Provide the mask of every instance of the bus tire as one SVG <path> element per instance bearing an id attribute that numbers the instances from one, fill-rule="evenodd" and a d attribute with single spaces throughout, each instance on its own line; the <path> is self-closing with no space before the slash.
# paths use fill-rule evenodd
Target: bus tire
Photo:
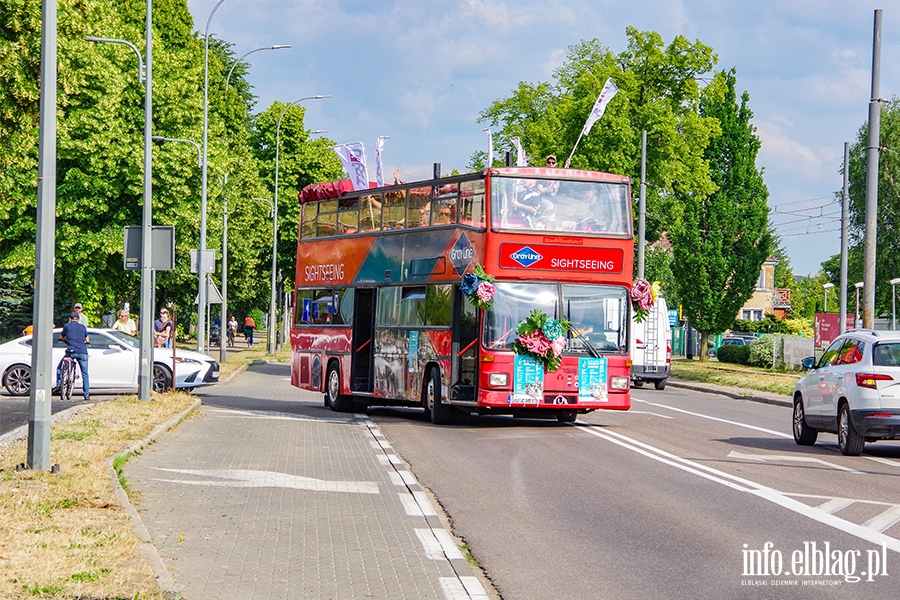
<path id="1" fill-rule="evenodd" d="M 422 403 L 425 410 L 426 418 L 429 418 L 432 423 L 437 425 L 453 423 L 455 409 L 448 405 L 442 403 L 441 398 L 441 392 L 440 369 L 436 367 L 432 367 L 429 371 L 424 383 Z"/>
<path id="2" fill-rule="evenodd" d="M 571 423 L 577 421 L 577 415 L 576 411 L 562 411 L 557 414 L 557 420 L 562 423 Z"/>
<path id="3" fill-rule="evenodd" d="M 332 361 L 329 365 L 327 372 L 325 383 L 325 403 L 333 412 L 351 412 L 353 409 L 353 403 L 351 398 L 345 395 L 340 394 L 340 372 L 337 361 Z"/>

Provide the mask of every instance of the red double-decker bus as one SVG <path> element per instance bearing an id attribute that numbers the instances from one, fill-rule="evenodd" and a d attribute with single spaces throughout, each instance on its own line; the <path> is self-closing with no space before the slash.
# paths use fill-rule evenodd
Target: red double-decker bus
<path id="1" fill-rule="evenodd" d="M 628 337 L 633 250 L 630 180 L 624 176 L 571 169 L 508 167 L 432 180 L 353 191 L 348 181 L 309 185 L 300 193 L 301 217 L 297 255 L 295 312 L 291 332 L 293 386 L 324 393 L 326 406 L 341 412 L 368 405 L 420 405 L 434 423 L 450 423 L 457 412 L 543 416 L 568 421 L 595 409 L 627 410 L 630 406 Z M 521 351 L 522 327 L 534 316 L 571 324 L 554 343 L 560 360 L 550 367 Z M 477 268 L 493 279 L 489 310 L 461 281 Z"/>

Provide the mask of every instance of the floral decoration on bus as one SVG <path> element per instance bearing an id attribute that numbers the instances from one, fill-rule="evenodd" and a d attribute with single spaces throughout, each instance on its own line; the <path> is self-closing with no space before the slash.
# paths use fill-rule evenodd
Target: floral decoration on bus
<path id="1" fill-rule="evenodd" d="M 632 306 L 635 316 L 635 321 L 639 323 L 643 322 L 655 304 L 660 290 L 659 282 L 655 282 L 651 285 L 648 281 L 642 278 L 638 278 L 634 281 L 631 293 L 632 302 Z"/>
<path id="2" fill-rule="evenodd" d="M 566 335 L 570 328 L 570 322 L 565 319 L 559 320 L 549 317 L 544 313 L 538 310 L 533 310 L 529 316 L 518 324 L 516 331 L 518 337 L 513 346 L 513 351 L 517 354 L 531 356 L 541 363 L 548 372 L 554 372 L 559 368 L 561 360 L 561 354 L 566 346 Z"/>
<path id="3" fill-rule="evenodd" d="M 491 283 L 495 278 L 485 272 L 483 268 L 480 264 L 476 264 L 473 272 L 465 275 L 462 279 L 461 286 L 461 290 L 470 300 L 474 306 L 487 310 L 491 309 L 493 302 L 493 297 L 496 291 L 495 286 Z"/>

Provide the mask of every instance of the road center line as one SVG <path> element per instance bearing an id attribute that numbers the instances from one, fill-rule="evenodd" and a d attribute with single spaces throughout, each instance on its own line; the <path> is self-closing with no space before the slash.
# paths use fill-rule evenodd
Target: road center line
<path id="1" fill-rule="evenodd" d="M 900 554 L 900 541 L 894 538 L 860 525 L 845 520 L 793 499 L 776 490 L 749 480 L 729 474 L 678 456 L 655 447 L 611 431 L 597 431 L 594 427 L 581 423 L 571 425 L 586 433 L 613 443 L 657 461 L 693 474 L 738 491 L 747 492 L 801 515 L 877 545 L 883 545 Z"/>

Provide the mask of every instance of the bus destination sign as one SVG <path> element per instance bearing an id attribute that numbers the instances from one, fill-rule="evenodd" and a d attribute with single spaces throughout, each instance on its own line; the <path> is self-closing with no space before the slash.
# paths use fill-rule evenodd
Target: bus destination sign
<path id="1" fill-rule="evenodd" d="M 593 248 L 532 244 L 528 245 L 505 243 L 500 246 L 500 267 L 510 269 L 532 269 L 574 271 L 584 271 L 602 273 L 621 273 L 623 269 L 623 250 L 614 248 Z"/>

